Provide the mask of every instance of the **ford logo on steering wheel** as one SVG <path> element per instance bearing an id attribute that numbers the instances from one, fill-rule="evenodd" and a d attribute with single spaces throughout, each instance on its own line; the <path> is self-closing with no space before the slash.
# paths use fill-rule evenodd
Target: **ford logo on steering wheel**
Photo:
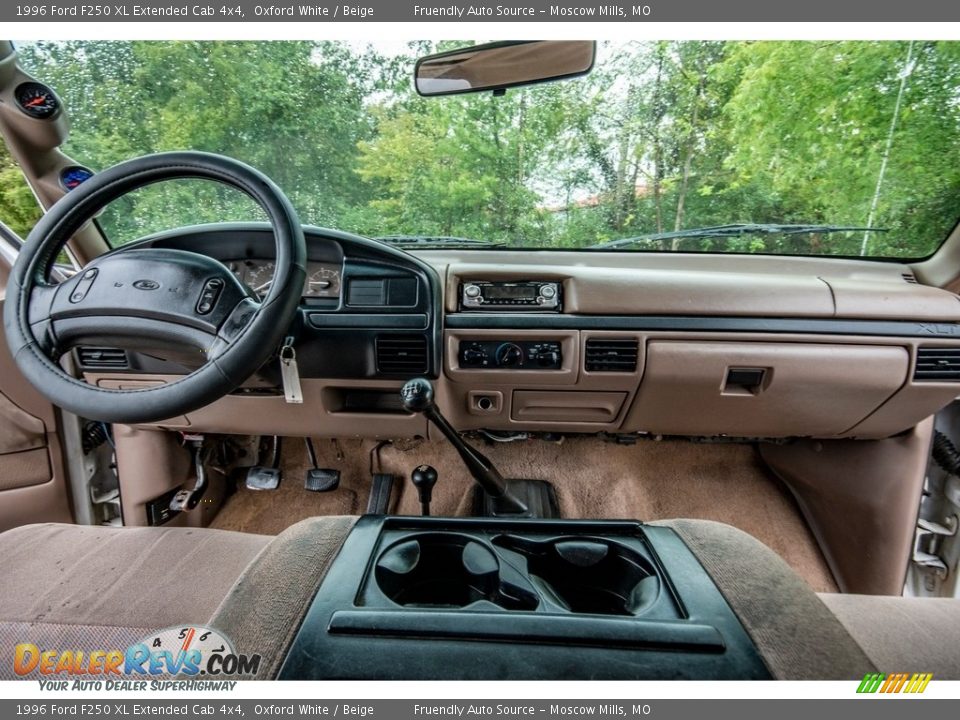
<path id="1" fill-rule="evenodd" d="M 133 287 L 141 290 L 148 291 L 156 290 L 160 287 L 159 283 L 155 281 L 147 279 L 141 279 L 133 282 Z"/>

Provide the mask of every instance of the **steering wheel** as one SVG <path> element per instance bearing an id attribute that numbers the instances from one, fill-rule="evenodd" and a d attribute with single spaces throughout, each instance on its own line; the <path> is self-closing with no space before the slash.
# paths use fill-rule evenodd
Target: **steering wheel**
<path id="1" fill-rule="evenodd" d="M 306 243 L 297 213 L 280 189 L 262 173 L 234 159 L 202 152 L 170 152 L 129 160 L 97 174 L 56 203 L 39 221 L 21 249 L 7 284 L 4 317 L 7 341 L 16 363 L 29 382 L 54 404 L 85 418 L 114 423 L 154 422 L 193 411 L 231 392 L 263 365 L 278 348 L 295 317 L 306 275 Z M 275 237 L 276 276 L 262 302 L 220 261 L 185 250 L 150 248 L 121 249 L 101 255 L 65 282 L 53 285 L 47 280 L 53 262 L 68 239 L 110 202 L 138 188 L 165 180 L 190 178 L 218 181 L 245 193 L 267 213 Z M 79 344 L 142 348 L 174 347 L 200 367 L 174 382 L 133 390 L 102 388 L 76 379 L 60 366 L 60 357 Z"/>

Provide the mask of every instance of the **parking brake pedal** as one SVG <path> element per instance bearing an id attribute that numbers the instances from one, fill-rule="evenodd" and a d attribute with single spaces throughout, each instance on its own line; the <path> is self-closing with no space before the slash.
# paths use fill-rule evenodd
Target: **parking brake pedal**
<path id="1" fill-rule="evenodd" d="M 304 485 L 306 490 L 316 492 L 326 492 L 334 490 L 339 486 L 340 478 L 340 471 L 336 469 L 327 469 L 318 467 L 315 449 L 311 438 L 306 437 L 305 440 L 306 447 L 311 466 L 307 471 Z"/>
<path id="2" fill-rule="evenodd" d="M 282 478 L 282 474 L 279 465 L 281 449 L 281 437 L 273 436 L 269 460 L 269 464 L 250 467 L 247 471 L 245 482 L 246 488 L 253 491 L 270 490 L 276 490 Z"/>

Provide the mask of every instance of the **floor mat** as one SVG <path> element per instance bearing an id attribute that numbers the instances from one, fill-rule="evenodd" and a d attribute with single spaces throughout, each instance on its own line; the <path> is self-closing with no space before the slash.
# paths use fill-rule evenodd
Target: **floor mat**
<path id="1" fill-rule="evenodd" d="M 754 446 L 743 444 L 706 444 L 683 441 L 640 441 L 634 445 L 621 445 L 594 437 L 571 437 L 557 443 L 539 440 L 486 444 L 482 449 L 506 477 L 551 480 L 564 518 L 593 518 L 657 520 L 682 517 L 715 520 L 733 525 L 756 537 L 775 551 L 818 592 L 836 592 L 836 584 L 790 493 L 765 467 Z M 473 484 L 454 449 L 446 442 L 402 441 L 383 447 L 371 458 L 374 441 L 340 441 L 338 445 L 329 440 L 316 440 L 319 465 L 341 469 L 341 487 L 329 493 L 310 493 L 302 487 L 307 464 L 303 441 L 286 439 L 283 458 L 284 480 L 276 492 L 252 492 L 241 487 L 215 519 L 212 527 L 273 534 L 302 519 L 316 515 L 363 514 L 369 495 L 371 459 L 384 471 L 401 476 L 400 492 L 395 491 L 390 511 L 397 514 L 420 514 L 416 493 L 408 478 L 418 464 L 432 464 L 440 473 L 431 508 L 434 515 L 468 515 Z"/>

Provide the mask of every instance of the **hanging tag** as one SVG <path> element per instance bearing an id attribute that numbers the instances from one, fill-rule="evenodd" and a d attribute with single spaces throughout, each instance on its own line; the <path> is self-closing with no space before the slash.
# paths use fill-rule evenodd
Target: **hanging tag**
<path id="1" fill-rule="evenodd" d="M 292 338 L 287 338 L 279 353 L 282 381 L 284 390 L 285 402 L 292 404 L 303 404 L 303 399 L 301 385 L 295 351 L 292 344 Z"/>

